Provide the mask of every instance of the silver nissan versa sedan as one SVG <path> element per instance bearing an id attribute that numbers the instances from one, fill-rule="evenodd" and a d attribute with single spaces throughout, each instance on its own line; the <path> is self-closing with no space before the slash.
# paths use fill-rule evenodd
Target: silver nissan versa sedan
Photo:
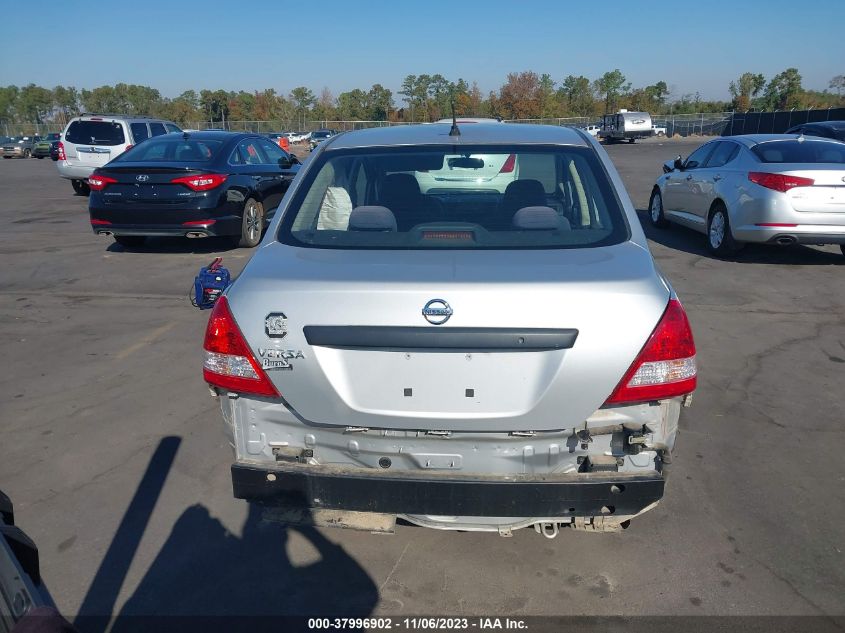
<path id="1" fill-rule="evenodd" d="M 801 244 L 839 244 L 845 255 L 845 143 L 836 140 L 792 135 L 743 135 L 710 141 L 697 149 L 684 161 L 667 162 L 652 191 L 649 213 L 652 224 L 661 229 L 674 222 L 706 234 L 708 249 L 717 256 L 728 256 L 737 252 L 747 241 L 780 245 Z"/>
<path id="2" fill-rule="evenodd" d="M 204 378 L 218 397 L 236 459 L 231 469 L 235 497 L 266 505 L 265 516 L 281 521 L 391 532 L 398 518 L 431 528 L 495 531 L 504 536 L 527 525 L 552 538 L 562 526 L 594 531 L 617 531 L 661 500 L 681 409 L 696 386 L 696 352 L 687 317 L 671 286 L 656 268 L 630 200 L 607 154 L 587 133 L 563 127 L 477 123 L 451 129 L 449 124 L 370 129 L 340 135 L 322 143 L 294 180 L 257 252 L 214 307 L 205 336 Z M 421 193 L 419 183 L 430 170 L 442 170 L 445 156 L 464 173 L 515 156 L 520 176 L 501 191 L 480 179 L 476 189 L 444 179 L 435 193 Z"/>

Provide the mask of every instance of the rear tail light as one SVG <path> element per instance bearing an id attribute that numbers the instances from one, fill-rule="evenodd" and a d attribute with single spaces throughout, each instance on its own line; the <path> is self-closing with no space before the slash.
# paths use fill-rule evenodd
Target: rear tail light
<path id="1" fill-rule="evenodd" d="M 134 147 L 134 145 L 130 144 L 128 146 L 127 144 L 124 151 L 128 151 Z"/>
<path id="2" fill-rule="evenodd" d="M 697 380 L 696 351 L 690 326 L 685 312 L 680 302 L 676 299 L 671 299 L 661 319 L 637 357 L 605 404 L 623 404 L 664 399 L 688 394 L 695 390 Z"/>
<path id="3" fill-rule="evenodd" d="M 203 378 L 211 385 L 229 391 L 278 398 L 279 394 L 267 375 L 258 363 L 248 346 L 232 314 L 225 296 L 220 296 L 215 304 L 207 326 L 204 344 L 205 355 L 203 367 Z"/>
<path id="4" fill-rule="evenodd" d="M 58 156 L 59 160 L 66 160 L 66 156 L 64 147 L 63 142 L 59 141 L 57 148 Z"/>
<path id="5" fill-rule="evenodd" d="M 182 184 L 194 191 L 204 191 L 216 188 L 222 184 L 227 179 L 227 175 L 217 174 L 201 174 L 199 175 L 185 176 L 172 179 L 170 183 L 178 184 Z"/>
<path id="6" fill-rule="evenodd" d="M 507 173 L 513 173 L 515 166 L 516 154 L 510 154 L 504 163 L 499 172 L 500 174 Z"/>
<path id="7" fill-rule="evenodd" d="M 88 180 L 88 185 L 91 190 L 96 191 L 100 191 L 106 188 L 108 185 L 117 183 L 117 180 L 100 174 L 92 174 Z"/>
<path id="8" fill-rule="evenodd" d="M 111 223 L 112 222 L 99 219 L 92 218 L 90 221 L 91 225 L 100 226 L 112 225 L 111 224 Z"/>
<path id="9" fill-rule="evenodd" d="M 749 172 L 748 179 L 758 185 L 781 192 L 785 192 L 796 187 L 813 186 L 814 180 L 810 178 L 801 177 L 782 174 L 778 174 L 763 172 Z"/>

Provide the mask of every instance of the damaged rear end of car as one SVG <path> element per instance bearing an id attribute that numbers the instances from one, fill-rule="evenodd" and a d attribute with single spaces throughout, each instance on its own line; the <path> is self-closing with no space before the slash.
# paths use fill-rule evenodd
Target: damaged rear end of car
<path id="1" fill-rule="evenodd" d="M 431 528 L 500 532 L 531 526 L 550 538 L 562 527 L 615 532 L 661 500 L 682 404 L 696 384 L 695 346 L 683 307 L 656 268 L 618 176 L 597 143 L 574 130 L 478 124 L 451 139 L 438 124 L 414 130 L 366 131 L 328 140 L 297 178 L 261 248 L 215 307 L 206 332 L 204 377 L 220 400 L 226 428 L 236 455 L 232 473 L 235 497 L 265 505 L 268 517 L 288 523 L 338 526 L 378 532 L 392 532 L 397 518 Z M 454 155 L 466 162 L 516 159 L 520 176 L 505 188 L 463 186 L 425 194 L 418 185 Z"/>

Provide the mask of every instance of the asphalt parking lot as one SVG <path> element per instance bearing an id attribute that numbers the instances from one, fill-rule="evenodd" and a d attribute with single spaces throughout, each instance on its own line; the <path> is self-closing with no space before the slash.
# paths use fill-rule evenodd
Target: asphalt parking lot
<path id="1" fill-rule="evenodd" d="M 621 534 L 563 533 L 554 541 L 523 529 L 508 540 L 492 534 L 450 533 L 400 525 L 392 537 L 329 530 L 289 529 L 267 523 L 230 494 L 230 456 L 217 407 L 201 379 L 201 342 L 208 315 L 191 308 L 186 295 L 198 268 L 218 255 L 237 273 L 252 253 L 212 240 L 154 239 L 142 250 L 128 251 L 90 232 L 86 198 L 76 197 L 49 160 L 2 160 L 0 166 L 0 338 L 4 359 L 1 377 L 0 486 L 16 503 L 16 520 L 39 545 L 43 577 L 64 614 L 176 614 L 329 613 L 353 616 L 373 614 L 832 615 L 845 613 L 845 388 L 845 259 L 837 247 L 748 248 L 734 261 L 715 260 L 706 253 L 703 236 L 681 228 L 659 231 L 646 227 L 654 255 L 687 308 L 698 343 L 701 385 L 684 417 L 665 501 Z M 656 141 L 608 146 L 637 208 L 643 210 L 662 162 L 691 152 L 700 141 Z"/>

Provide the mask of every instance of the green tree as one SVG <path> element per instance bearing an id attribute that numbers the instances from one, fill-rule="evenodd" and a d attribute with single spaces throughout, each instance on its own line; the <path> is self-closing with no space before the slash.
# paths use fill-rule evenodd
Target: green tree
<path id="1" fill-rule="evenodd" d="M 19 87 L 12 85 L 0 87 L 0 120 L 5 121 L 10 121 L 14 119 L 15 115 L 15 106 L 19 92 Z"/>
<path id="2" fill-rule="evenodd" d="M 841 96 L 843 90 L 845 90 L 845 75 L 837 75 L 830 80 L 829 84 L 829 88 L 836 91 L 837 95 Z"/>
<path id="3" fill-rule="evenodd" d="M 289 96 L 295 107 L 299 122 L 300 129 L 304 127 L 305 118 L 309 108 L 316 104 L 316 98 L 313 92 L 307 87 L 301 86 L 295 88 L 290 92 Z"/>
<path id="4" fill-rule="evenodd" d="M 214 91 L 208 90 L 201 90 L 199 99 L 201 108 L 205 116 L 210 123 L 219 122 L 223 122 L 225 127 L 225 122 L 229 114 L 229 93 L 223 90 L 218 90 Z"/>
<path id="5" fill-rule="evenodd" d="M 745 111 L 749 109 L 751 105 L 751 99 L 759 94 L 765 85 L 765 77 L 761 74 L 756 74 L 749 72 L 744 72 L 736 81 L 732 81 L 729 86 L 729 91 L 733 98 L 733 108 L 737 111 Z"/>
<path id="6" fill-rule="evenodd" d="M 564 101 L 566 112 L 569 114 L 583 117 L 590 116 L 593 112 L 595 105 L 589 79 L 583 76 L 568 75 L 564 80 L 560 90 L 558 91 L 562 101 Z"/>
<path id="7" fill-rule="evenodd" d="M 558 113 L 558 105 L 556 97 L 555 88 L 556 83 L 549 74 L 542 74 L 539 80 L 537 95 L 539 103 L 539 113 L 541 118 L 548 118 L 555 117 Z"/>
<path id="8" fill-rule="evenodd" d="M 72 117 L 79 113 L 79 95 L 77 89 L 73 87 L 65 87 L 60 85 L 53 88 L 52 93 L 52 99 L 58 115 L 59 121 L 63 126 Z"/>
<path id="9" fill-rule="evenodd" d="M 393 96 L 391 91 L 380 84 L 374 84 L 366 96 L 367 117 L 371 120 L 388 120 L 389 111 L 393 108 Z"/>
<path id="10" fill-rule="evenodd" d="M 626 78 L 618 68 L 614 70 L 607 72 L 594 82 L 595 91 L 604 99 L 605 105 L 605 113 L 610 113 L 612 108 L 615 108 L 616 102 L 619 96 L 624 92 L 630 89 L 630 84 L 626 84 Z"/>
<path id="11" fill-rule="evenodd" d="M 767 106 L 772 109 L 786 109 L 799 106 L 799 99 L 803 91 L 801 86 L 802 78 L 800 74 L 796 68 L 788 68 L 771 79 L 764 94 L 764 100 Z"/>
<path id="12" fill-rule="evenodd" d="M 34 84 L 29 84 L 22 88 L 17 96 L 16 109 L 19 117 L 28 122 L 43 123 L 48 114 L 51 112 L 53 105 L 53 96 L 51 91 Z"/>
<path id="13" fill-rule="evenodd" d="M 339 94 L 337 100 L 337 107 L 340 117 L 344 120 L 364 120 L 368 118 L 368 106 L 367 93 L 357 88 L 350 91 Z"/>

